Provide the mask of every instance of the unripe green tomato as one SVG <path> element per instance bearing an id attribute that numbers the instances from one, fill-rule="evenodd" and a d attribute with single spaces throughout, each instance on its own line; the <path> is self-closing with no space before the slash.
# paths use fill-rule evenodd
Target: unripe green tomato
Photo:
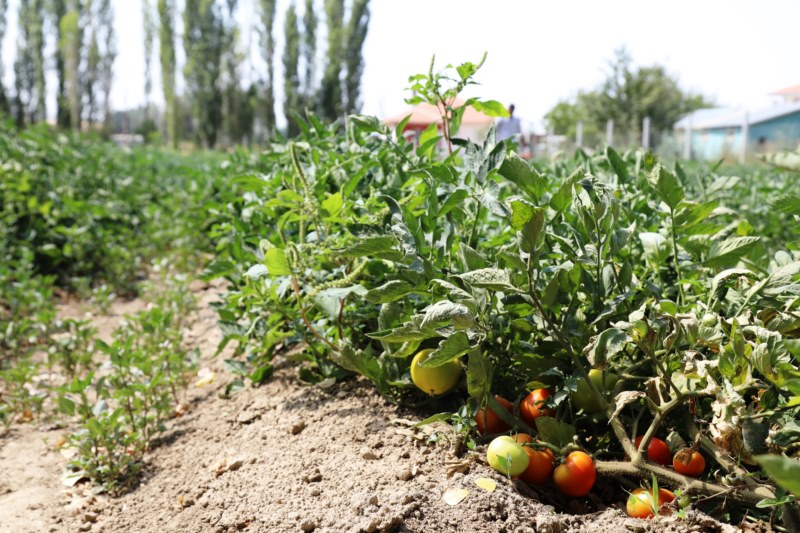
<path id="1" fill-rule="evenodd" d="M 702 321 L 703 326 L 711 327 L 715 326 L 717 324 L 718 316 L 712 313 L 707 313 L 703 316 Z"/>
<path id="2" fill-rule="evenodd" d="M 595 396 L 586 380 L 579 380 L 576 392 L 572 393 L 571 396 L 574 406 L 579 409 L 583 409 L 586 412 L 592 414 L 600 412 L 602 408 L 601 404 Z M 605 373 L 605 387 L 603 387 L 603 371 L 599 369 L 591 369 L 588 374 L 590 380 L 601 393 L 605 392 L 607 397 L 612 390 L 618 379 L 615 373 Z"/>
<path id="3" fill-rule="evenodd" d="M 529 458 L 522 446 L 509 436 L 502 436 L 494 439 L 489 445 L 487 449 L 487 460 L 490 466 L 497 471 L 505 475 L 512 476 L 518 476 L 526 470 L 529 464 Z"/>
<path id="4" fill-rule="evenodd" d="M 462 364 L 456 359 L 436 367 L 424 367 L 420 366 L 420 362 L 424 360 L 434 350 L 429 349 L 420 351 L 416 354 L 412 361 L 410 370 L 412 381 L 418 388 L 427 394 L 433 396 L 441 395 L 455 388 L 459 381 L 462 373 Z"/>

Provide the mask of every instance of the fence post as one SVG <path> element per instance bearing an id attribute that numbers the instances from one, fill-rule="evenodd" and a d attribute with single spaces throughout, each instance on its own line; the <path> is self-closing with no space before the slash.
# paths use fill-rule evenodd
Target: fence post
<path id="1" fill-rule="evenodd" d="M 579 149 L 583 147 L 583 123 L 582 121 L 578 121 L 576 127 L 576 145 Z"/>
<path id="2" fill-rule="evenodd" d="M 650 148 L 650 117 L 645 116 L 643 120 L 642 131 L 642 146 L 645 150 Z"/>
<path id="3" fill-rule="evenodd" d="M 746 162 L 748 145 L 749 129 L 749 114 L 746 110 L 744 114 L 744 119 L 742 125 L 742 142 L 739 160 L 741 164 Z"/>
<path id="4" fill-rule="evenodd" d="M 685 132 L 684 147 L 684 159 L 688 160 L 691 159 L 692 153 L 692 116 L 691 114 L 687 116 L 687 120 Z"/>
<path id="5" fill-rule="evenodd" d="M 614 122 L 611 118 L 607 122 L 606 135 L 607 139 L 606 140 L 606 144 L 610 147 L 613 143 L 614 127 Z"/>

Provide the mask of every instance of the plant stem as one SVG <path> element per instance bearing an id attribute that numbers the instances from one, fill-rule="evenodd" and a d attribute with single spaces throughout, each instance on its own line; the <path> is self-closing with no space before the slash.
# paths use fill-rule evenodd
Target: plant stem
<path id="1" fill-rule="evenodd" d="M 674 209 L 670 207 L 671 235 L 673 250 L 673 254 L 677 278 L 678 278 L 677 282 L 679 294 L 679 298 L 678 305 L 681 306 L 685 300 L 683 290 L 682 283 L 683 277 L 681 271 L 678 253 L 677 238 L 674 215 Z"/>
<path id="2" fill-rule="evenodd" d="M 474 242 L 476 235 L 478 225 L 482 208 L 482 204 L 479 199 L 477 202 L 477 208 L 470 235 L 468 243 L 471 247 L 475 248 L 476 246 Z"/>
<path id="3" fill-rule="evenodd" d="M 696 492 L 718 496 L 725 495 L 734 500 L 753 506 L 765 498 L 774 498 L 774 493 L 766 487 L 761 486 L 752 489 L 732 487 L 706 482 L 679 474 L 672 470 L 650 463 L 644 463 L 636 466 L 633 462 L 613 461 L 595 461 L 595 466 L 598 473 L 602 475 L 615 476 L 636 476 L 646 479 L 653 475 L 660 481 L 673 485 L 677 485 L 687 491 Z"/>

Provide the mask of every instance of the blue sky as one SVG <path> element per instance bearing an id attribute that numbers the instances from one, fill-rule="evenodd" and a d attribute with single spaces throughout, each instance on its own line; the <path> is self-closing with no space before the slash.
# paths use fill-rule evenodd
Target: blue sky
<path id="1" fill-rule="evenodd" d="M 722 105 L 757 108 L 770 104 L 769 91 L 800 83 L 800 40 L 797 32 L 800 4 L 797 0 L 767 0 L 760 2 L 737 0 L 674 0 L 667 2 L 616 0 L 603 2 L 584 0 L 559 1 L 485 0 L 371 0 L 371 27 L 365 46 L 365 70 L 363 80 L 364 112 L 384 116 L 402 111 L 408 75 L 426 70 L 433 52 L 439 65 L 479 59 L 485 50 L 489 56 L 477 79 L 482 83 L 470 93 L 517 104 L 517 114 L 532 128 L 540 124 L 542 116 L 559 100 L 597 85 L 603 78 L 605 66 L 617 48 L 625 44 L 637 65 L 662 64 L 678 78 L 682 87 L 712 96 Z M 113 0 L 119 51 L 112 97 L 114 108 L 134 106 L 144 101 L 143 76 L 142 0 Z M 16 0 L 11 0 L 8 33 L 2 47 L 6 88 L 11 87 Z M 254 0 L 239 0 L 241 33 L 244 44 L 251 38 Z M 276 67 L 280 87 L 281 27 L 289 0 L 279 0 L 276 27 L 279 44 Z M 160 102 L 160 82 L 156 71 L 154 101 Z M 255 74 L 264 67 L 253 53 Z"/>

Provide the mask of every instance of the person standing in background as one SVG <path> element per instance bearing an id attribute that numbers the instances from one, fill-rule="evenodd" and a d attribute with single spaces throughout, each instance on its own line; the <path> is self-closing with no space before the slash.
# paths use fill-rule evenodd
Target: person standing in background
<path id="1" fill-rule="evenodd" d="M 513 103 L 508 106 L 509 117 L 502 118 L 498 121 L 496 129 L 496 138 L 498 141 L 511 138 L 521 133 L 520 120 L 514 116 L 515 107 Z"/>

